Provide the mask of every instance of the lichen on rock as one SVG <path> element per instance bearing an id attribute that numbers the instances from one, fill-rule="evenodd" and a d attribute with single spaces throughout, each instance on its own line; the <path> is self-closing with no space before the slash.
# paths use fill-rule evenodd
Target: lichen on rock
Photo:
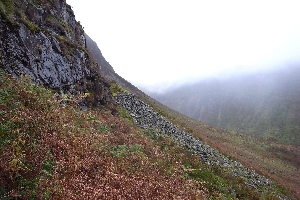
<path id="1" fill-rule="evenodd" d="M 96 102 L 90 102 L 94 105 L 111 101 L 109 88 L 100 75 L 98 64 L 92 61 L 86 47 L 86 42 L 84 32 L 82 26 L 75 19 L 74 13 L 65 0 L 4 0 L 0 5 L 0 68 L 16 77 L 23 75 L 29 76 L 32 81 L 38 84 L 51 88 L 70 92 L 69 89 L 75 85 L 77 90 L 70 91 L 72 92 L 84 92 L 88 91 L 94 94 L 89 98 Z"/>

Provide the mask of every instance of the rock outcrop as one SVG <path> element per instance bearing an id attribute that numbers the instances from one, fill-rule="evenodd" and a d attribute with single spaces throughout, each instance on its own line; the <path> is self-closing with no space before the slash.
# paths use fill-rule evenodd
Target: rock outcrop
<path id="1" fill-rule="evenodd" d="M 84 92 L 92 93 L 94 95 L 90 99 L 92 105 L 102 104 L 111 101 L 108 84 L 101 78 L 99 66 L 90 59 L 90 55 L 86 49 L 86 40 L 82 26 L 76 20 L 72 10 L 65 0 L 6 0 L 0 2 L 0 67 L 14 76 L 19 77 L 22 75 L 27 75 L 36 83 L 51 88 L 66 91 L 73 93 Z"/>

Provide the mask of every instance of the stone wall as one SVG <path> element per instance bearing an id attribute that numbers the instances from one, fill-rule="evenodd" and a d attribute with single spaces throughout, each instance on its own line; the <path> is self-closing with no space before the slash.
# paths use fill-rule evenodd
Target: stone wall
<path id="1" fill-rule="evenodd" d="M 129 112 L 133 119 L 135 124 L 144 129 L 152 129 L 157 130 L 158 134 L 166 134 L 170 136 L 174 141 L 187 148 L 191 152 L 201 157 L 204 162 L 215 167 L 219 167 L 233 175 L 241 178 L 250 187 L 254 188 L 258 188 L 266 190 L 270 189 L 274 184 L 271 180 L 244 166 L 241 163 L 231 159 L 221 153 L 217 150 L 204 143 L 200 139 L 185 131 L 184 131 L 177 126 L 172 123 L 155 111 L 149 106 L 132 94 L 121 93 L 115 97 L 116 102 L 126 109 Z M 283 197 L 280 198 L 284 199 Z"/>

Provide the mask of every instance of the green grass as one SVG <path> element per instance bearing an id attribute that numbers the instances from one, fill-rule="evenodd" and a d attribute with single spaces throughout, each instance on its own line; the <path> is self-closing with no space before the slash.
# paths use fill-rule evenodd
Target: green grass
<path id="1" fill-rule="evenodd" d="M 143 149 L 142 145 L 136 144 L 130 145 L 122 144 L 124 145 L 119 145 L 112 147 L 111 151 L 109 152 L 114 156 L 120 158 L 122 158 L 129 155 L 130 154 L 134 154 L 140 152 L 144 151 L 143 150 Z"/>
<path id="2" fill-rule="evenodd" d="M 107 126 L 100 124 L 97 126 L 97 129 L 101 131 L 106 134 L 109 134 L 109 128 Z"/>
<path id="3" fill-rule="evenodd" d="M 116 83 L 112 83 L 110 87 L 110 90 L 113 96 L 117 96 L 118 94 L 122 92 L 124 93 L 128 93 L 128 91 Z"/>
<path id="4" fill-rule="evenodd" d="M 12 25 L 15 28 L 19 28 L 19 24 L 14 20 L 15 16 L 18 16 L 19 14 L 18 10 L 16 8 L 19 6 L 16 3 L 10 0 L 1 0 L 0 3 L 0 14 L 8 23 L 8 25 Z"/>
<path id="5" fill-rule="evenodd" d="M 39 31 L 41 30 L 41 28 L 35 24 L 29 21 L 23 20 L 25 21 L 23 21 L 27 28 L 34 34 Z"/>
<path id="6" fill-rule="evenodd" d="M 124 119 L 132 124 L 134 123 L 133 120 L 133 118 L 132 118 L 127 110 L 120 106 L 118 106 L 117 109 L 119 114 L 122 119 Z"/>
<path id="7" fill-rule="evenodd" d="M 1 13 L 2 13 L 9 18 L 10 17 L 12 16 L 9 16 L 13 13 L 15 4 L 13 1 L 9 0 L 1 0 L 0 3 L 0 9 Z"/>

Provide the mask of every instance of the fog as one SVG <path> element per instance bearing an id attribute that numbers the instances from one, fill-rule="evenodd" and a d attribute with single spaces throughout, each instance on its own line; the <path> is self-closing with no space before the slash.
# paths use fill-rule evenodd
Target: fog
<path id="1" fill-rule="evenodd" d="M 162 103 L 190 117 L 204 122 L 214 126 L 251 134 L 257 136 L 275 140 L 286 143 L 300 145 L 300 70 L 299 66 L 290 66 L 279 69 L 233 76 L 226 78 L 212 78 L 171 88 L 163 93 L 150 93 L 150 95 Z"/>
<path id="2" fill-rule="evenodd" d="M 190 0 L 183 1 L 179 0 L 154 0 L 150 1 L 132 0 L 66 0 L 74 9 L 76 17 L 84 27 L 86 32 L 95 40 L 106 58 L 114 68 L 117 73 L 135 85 L 148 91 L 164 91 L 168 88 L 209 78 L 221 78 L 239 74 L 252 73 L 286 66 L 296 63 L 300 63 L 300 2 L 289 0 L 282 1 L 266 0 L 241 1 L 237 0 L 214 0 L 210 1 Z"/>

